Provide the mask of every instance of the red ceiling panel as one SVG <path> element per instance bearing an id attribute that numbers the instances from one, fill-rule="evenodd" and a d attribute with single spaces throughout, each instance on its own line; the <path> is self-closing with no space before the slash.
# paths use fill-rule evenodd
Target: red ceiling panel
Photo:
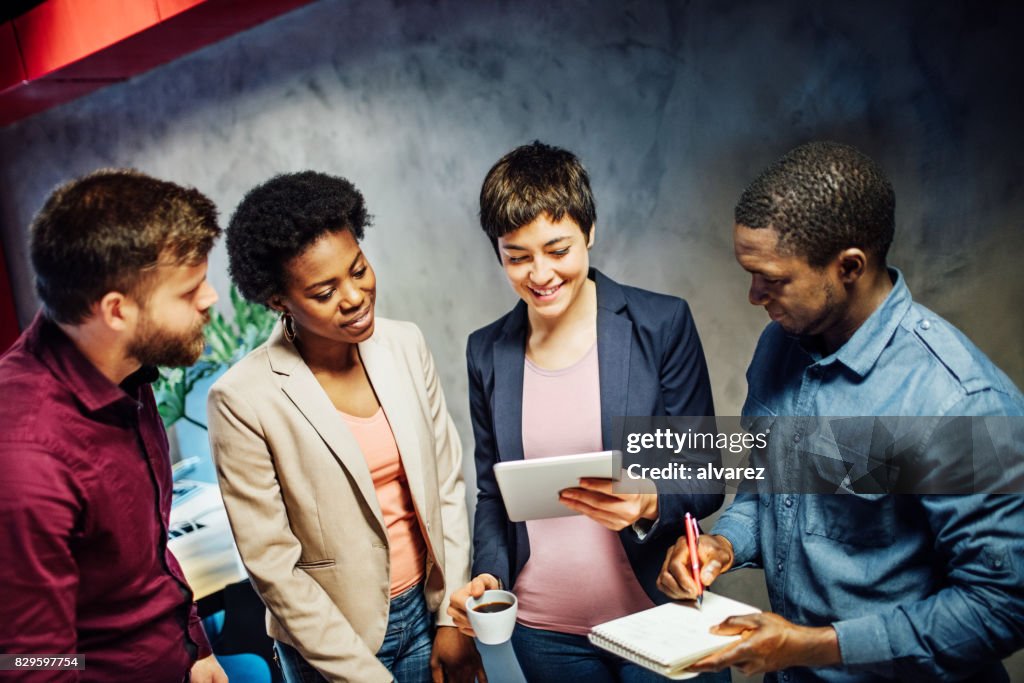
<path id="1" fill-rule="evenodd" d="M 26 78 L 12 22 L 0 23 L 0 92 L 12 87 L 20 85 Z"/>
<path id="2" fill-rule="evenodd" d="M 179 13 L 189 9 L 206 1 L 207 0 L 156 0 L 157 9 L 161 20 L 165 20 Z"/>
<path id="3" fill-rule="evenodd" d="M 93 92 L 104 83 L 92 81 L 79 81 L 63 82 L 40 80 L 0 93 L 0 127 Z"/>
<path id="4" fill-rule="evenodd" d="M 76 0 L 50 0 L 13 20 L 29 81 L 41 78 L 63 67 L 107 48 L 130 36 L 157 24 L 160 20 L 155 0 L 93 0 L 87 3 Z M 95 74 L 100 78 L 115 74 Z"/>
<path id="5" fill-rule="evenodd" d="M 110 83 L 123 80 L 308 3 L 313 0 L 90 0 L 49 0 L 0 28 L 0 53 L 4 65 L 0 74 L 0 122 L 2 126 L 76 98 Z M 22 57 L 13 64 L 24 64 L 24 78 L 13 68 L 7 69 L 6 50 L 13 44 Z"/>

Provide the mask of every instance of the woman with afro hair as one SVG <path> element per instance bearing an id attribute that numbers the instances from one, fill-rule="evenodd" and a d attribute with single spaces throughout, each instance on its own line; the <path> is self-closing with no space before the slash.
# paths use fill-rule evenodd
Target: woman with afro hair
<path id="1" fill-rule="evenodd" d="M 223 498 L 242 560 L 267 609 L 267 623 L 286 681 L 389 681 L 486 680 L 472 639 L 459 633 L 446 613 L 452 591 L 468 581 L 469 545 L 460 440 L 448 412 L 433 360 L 419 329 L 412 323 L 375 318 L 375 273 L 359 245 L 369 219 L 361 193 L 346 179 L 309 171 L 276 176 L 247 193 L 226 229 L 231 275 L 243 296 L 278 311 L 282 318 L 268 341 L 236 364 L 213 385 L 208 402 L 210 436 Z"/>

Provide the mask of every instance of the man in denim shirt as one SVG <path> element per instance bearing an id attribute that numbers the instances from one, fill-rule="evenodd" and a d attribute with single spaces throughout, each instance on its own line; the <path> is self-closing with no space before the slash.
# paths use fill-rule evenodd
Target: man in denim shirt
<path id="1" fill-rule="evenodd" d="M 734 666 L 745 673 L 772 672 L 765 680 L 798 681 L 941 680 L 1008 681 L 1000 660 L 1024 644 L 1024 496 L 992 494 L 942 495 L 942 483 L 930 486 L 928 495 L 893 495 L 891 487 L 869 495 L 850 487 L 849 477 L 831 490 L 854 491 L 845 495 L 795 494 L 795 490 L 740 494 L 699 546 L 704 585 L 729 568 L 764 567 L 773 613 L 734 618 L 715 628 L 722 634 L 743 634 L 743 640 L 701 661 L 693 670 L 708 671 Z M 796 148 L 773 165 L 745 191 L 736 209 L 735 258 L 752 275 L 749 302 L 764 307 L 773 321 L 762 334 L 750 366 L 744 417 L 785 427 L 771 430 L 770 454 L 795 452 L 816 435 L 801 431 L 801 422 L 776 416 L 929 416 L 928 420 L 949 420 L 956 416 L 1019 416 L 1024 414 L 1024 398 L 1010 380 L 955 327 L 913 301 L 900 271 L 886 267 L 885 257 L 893 236 L 894 198 L 890 183 L 871 160 L 850 147 L 833 143 L 812 143 Z M 694 596 L 684 538 L 670 553 L 659 581 L 663 591 L 680 599 Z M 925 441 L 926 475 L 956 468 L 964 453 L 949 447 L 949 430 Z M 994 446 L 1017 468 L 1022 446 L 1019 438 L 1006 437 Z M 827 459 L 816 455 L 794 476 L 827 471 Z M 851 441 L 873 441 L 871 432 Z"/>

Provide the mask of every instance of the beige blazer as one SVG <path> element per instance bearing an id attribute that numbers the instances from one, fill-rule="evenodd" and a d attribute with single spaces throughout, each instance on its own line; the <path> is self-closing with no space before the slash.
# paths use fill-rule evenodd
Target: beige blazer
<path id="1" fill-rule="evenodd" d="M 209 434 L 224 502 L 241 559 L 268 609 L 267 629 L 270 636 L 294 647 L 330 681 L 392 681 L 392 676 L 375 656 L 384 639 L 389 609 L 390 578 L 388 540 L 371 475 L 358 443 L 293 345 L 285 339 L 280 323 L 268 341 L 236 364 L 214 384 L 208 399 Z M 373 336 L 358 346 L 364 366 L 394 433 L 414 502 L 429 548 L 424 589 L 428 608 L 436 612 L 438 625 L 452 624 L 446 612 L 451 592 L 467 582 L 470 544 L 462 472 L 462 448 L 447 408 L 435 367 L 420 330 L 414 324 L 377 318 Z"/>

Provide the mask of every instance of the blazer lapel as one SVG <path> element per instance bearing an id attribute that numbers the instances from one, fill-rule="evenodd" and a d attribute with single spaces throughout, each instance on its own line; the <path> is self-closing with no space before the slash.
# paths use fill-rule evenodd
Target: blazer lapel
<path id="1" fill-rule="evenodd" d="M 378 523 L 381 533 L 387 534 L 370 472 L 363 453 L 358 443 L 329 398 L 293 345 L 285 340 L 280 329 L 276 329 L 268 342 L 271 366 L 275 373 L 282 375 L 282 390 L 322 438 L 334 456 L 352 479 Z M 307 457 L 300 453 L 294 457 Z"/>
<path id="2" fill-rule="evenodd" d="M 602 442 L 605 448 L 612 448 L 621 440 L 612 434 L 613 418 L 628 416 L 628 395 L 629 369 L 633 327 L 632 322 L 626 317 L 618 314 L 625 306 L 625 299 L 618 284 L 604 276 L 593 268 L 591 274 L 597 286 L 598 313 L 597 321 Z"/>
<path id="3" fill-rule="evenodd" d="M 493 345 L 494 375 L 493 412 L 498 461 L 523 460 L 522 423 L 523 377 L 525 366 L 525 344 L 527 321 L 525 304 L 520 300 L 505 325 L 502 336 Z"/>
<path id="4" fill-rule="evenodd" d="M 359 352 L 375 393 L 383 408 L 395 438 L 412 496 L 422 514 L 426 508 L 422 505 L 425 500 L 424 477 L 422 463 L 424 444 L 415 426 L 422 423 L 423 417 L 415 414 L 415 397 L 409 393 L 410 382 L 402 382 L 396 369 L 399 365 L 390 348 L 378 341 L 376 335 L 359 345 Z"/>

